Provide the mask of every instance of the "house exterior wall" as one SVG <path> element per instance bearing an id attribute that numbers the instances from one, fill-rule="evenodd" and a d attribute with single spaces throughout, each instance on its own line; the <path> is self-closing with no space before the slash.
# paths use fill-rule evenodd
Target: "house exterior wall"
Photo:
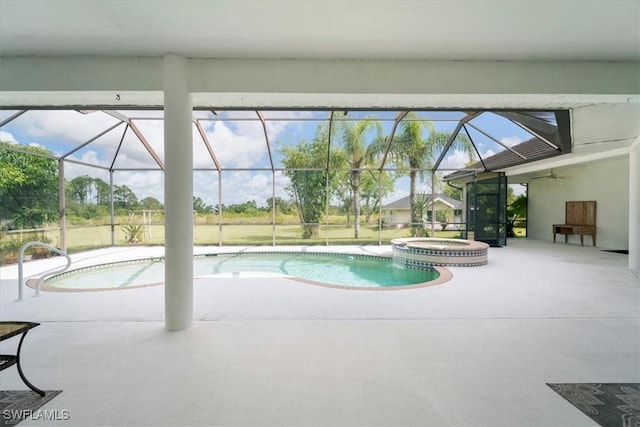
<path id="1" fill-rule="evenodd" d="M 530 181 L 528 188 L 528 238 L 553 241 L 552 225 L 565 222 L 565 202 L 593 200 L 597 201 L 597 231 L 596 242 L 598 247 L 610 249 L 629 249 L 629 156 L 624 156 L 585 164 L 554 169 L 557 174 L 567 178 L 552 180 L 541 179 Z M 580 244 L 579 235 L 570 235 L 569 244 Z M 585 236 L 585 245 L 591 245 L 591 237 Z M 558 242 L 565 242 L 562 236 Z"/>
<path id="2" fill-rule="evenodd" d="M 384 210 L 384 225 L 388 227 L 389 226 L 393 226 L 407 224 L 411 222 L 410 215 L 410 211 L 403 209 L 395 209 L 391 210 Z"/>
<path id="3" fill-rule="evenodd" d="M 629 267 L 634 274 L 640 279 L 640 136 L 636 138 L 632 147 L 629 158 L 629 181 L 630 185 L 629 192 L 629 216 L 630 220 L 629 229 Z"/>
<path id="4" fill-rule="evenodd" d="M 411 220 L 410 210 L 406 209 L 399 209 L 384 209 L 384 225 L 387 227 L 410 224 Z M 451 212 L 451 220 L 458 225 L 463 222 L 462 217 L 462 213 L 459 213 L 461 211 L 454 211 L 458 214 L 454 214 L 453 210 L 444 204 L 437 202 L 436 207 L 437 211 L 447 210 Z M 429 211 L 425 217 L 429 220 L 431 216 Z"/>

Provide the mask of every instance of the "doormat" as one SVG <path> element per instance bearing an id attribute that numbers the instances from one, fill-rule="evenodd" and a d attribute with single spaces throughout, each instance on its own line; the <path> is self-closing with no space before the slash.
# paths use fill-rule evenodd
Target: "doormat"
<path id="1" fill-rule="evenodd" d="M 640 425 L 640 383 L 547 383 L 547 385 L 602 427 L 634 427 Z"/>
<path id="2" fill-rule="evenodd" d="M 68 411 L 60 410 L 41 410 L 39 408 L 62 392 L 62 390 L 45 391 L 44 397 L 30 390 L 6 390 L 0 391 L 0 426 L 13 426 L 26 419 L 33 420 L 44 420 L 48 421 L 69 419 L 69 415 Z"/>

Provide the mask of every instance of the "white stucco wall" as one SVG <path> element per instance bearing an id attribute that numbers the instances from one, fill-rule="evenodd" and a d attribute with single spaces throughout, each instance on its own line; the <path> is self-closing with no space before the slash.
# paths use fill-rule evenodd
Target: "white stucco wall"
<path id="1" fill-rule="evenodd" d="M 565 179 L 548 180 L 544 179 L 530 181 L 528 189 L 528 238 L 553 241 L 552 224 L 565 222 L 565 201 L 580 201 L 595 200 L 597 204 L 597 228 L 596 245 L 604 249 L 629 249 L 629 156 L 623 156 L 590 163 L 578 166 L 570 166 L 553 170 L 560 176 L 565 176 Z M 569 244 L 580 244 L 579 236 L 569 236 Z M 591 237 L 585 236 L 585 245 L 592 245 Z M 564 236 L 559 236 L 559 242 L 564 242 Z"/>
<path id="2" fill-rule="evenodd" d="M 632 147 L 629 158 L 629 180 L 630 184 L 629 195 L 629 216 L 630 220 L 629 229 L 629 267 L 640 280 L 640 135 L 635 141 Z"/>

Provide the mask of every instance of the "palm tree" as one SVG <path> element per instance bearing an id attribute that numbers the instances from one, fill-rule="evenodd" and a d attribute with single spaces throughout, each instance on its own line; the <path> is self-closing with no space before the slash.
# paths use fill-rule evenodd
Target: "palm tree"
<path id="1" fill-rule="evenodd" d="M 418 174 L 423 178 L 425 171 L 433 169 L 435 161 L 447 144 L 451 136 L 448 132 L 437 131 L 432 122 L 416 119 L 415 113 L 409 113 L 402 121 L 399 134 L 393 138 L 391 149 L 391 155 L 400 168 L 408 168 L 408 173 L 410 180 L 410 205 L 413 234 L 417 233 L 418 224 L 422 224 L 422 218 L 418 217 L 416 185 Z M 458 133 L 451 145 L 452 148 L 462 149 L 469 157 L 469 161 L 473 159 L 474 148 L 472 142 L 464 135 Z"/>
<path id="2" fill-rule="evenodd" d="M 353 200 L 355 229 L 354 236 L 357 240 L 360 235 L 360 225 L 361 203 L 360 199 L 361 175 L 365 166 L 369 165 L 380 151 L 380 145 L 379 143 L 382 139 L 382 127 L 379 122 L 365 117 L 365 120 L 351 121 L 344 120 L 337 123 L 342 140 L 341 151 L 339 155 L 343 157 L 345 162 L 350 170 L 348 182 L 351 187 Z M 372 138 L 368 138 L 370 131 L 376 131 L 376 135 Z"/>

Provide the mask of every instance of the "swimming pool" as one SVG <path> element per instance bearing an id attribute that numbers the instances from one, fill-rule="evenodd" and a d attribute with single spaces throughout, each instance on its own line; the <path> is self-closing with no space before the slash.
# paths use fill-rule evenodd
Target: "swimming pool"
<path id="1" fill-rule="evenodd" d="M 268 275 L 284 276 L 307 283 L 354 289 L 396 289 L 431 285 L 442 283 L 450 278 L 450 274 L 447 270 L 439 268 L 414 269 L 396 265 L 389 257 L 320 253 L 228 253 L 194 257 L 194 278 L 219 278 L 252 277 Z M 138 260 L 98 265 L 69 271 L 45 279 L 42 290 L 78 291 L 122 289 L 162 284 L 164 280 L 164 258 L 148 258 Z"/>

